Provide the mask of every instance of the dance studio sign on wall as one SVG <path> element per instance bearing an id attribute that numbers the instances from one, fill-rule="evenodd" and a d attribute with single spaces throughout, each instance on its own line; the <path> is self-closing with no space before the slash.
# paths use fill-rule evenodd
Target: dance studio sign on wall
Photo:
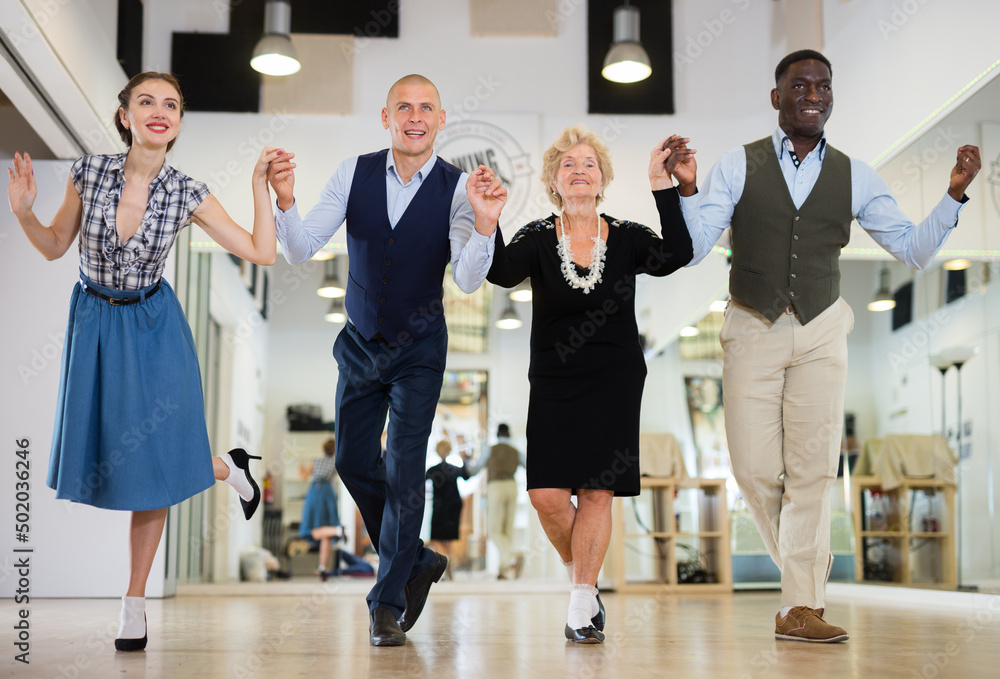
<path id="1" fill-rule="evenodd" d="M 537 192 L 530 182 L 534 173 L 532 147 L 538 142 L 538 119 L 534 116 L 512 116 L 501 125 L 490 122 L 467 120 L 448 124 L 437 136 L 436 153 L 443 159 L 470 173 L 480 165 L 491 168 L 508 190 L 508 197 L 501 220 L 503 224 L 512 226 L 516 229 L 537 215 L 527 214 L 531 195 Z"/>

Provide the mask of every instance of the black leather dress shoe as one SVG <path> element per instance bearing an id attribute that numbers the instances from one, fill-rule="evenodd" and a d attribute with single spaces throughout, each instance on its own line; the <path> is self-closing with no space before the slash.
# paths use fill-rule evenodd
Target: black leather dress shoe
<path id="1" fill-rule="evenodd" d="M 405 635 L 398 625 L 394 614 L 389 608 L 380 606 L 370 612 L 370 645 L 375 646 L 401 646 L 405 644 Z"/>
<path id="2" fill-rule="evenodd" d="M 563 632 L 568 640 L 576 643 L 591 644 L 603 643 L 605 636 L 602 631 L 596 629 L 592 626 L 572 630 L 567 623 Z"/>
<path id="3" fill-rule="evenodd" d="M 593 627 L 600 631 L 604 630 L 606 618 L 606 614 L 604 606 L 598 593 L 596 597 L 599 607 L 599 611 L 591 620 Z"/>
<path id="4" fill-rule="evenodd" d="M 404 592 L 405 608 L 399 620 L 399 627 L 404 633 L 412 628 L 422 611 L 432 584 L 440 580 L 448 565 L 448 557 L 435 553 L 434 560 L 412 580 L 405 585 Z"/>
<path id="5" fill-rule="evenodd" d="M 146 631 L 146 620 L 144 615 L 144 636 L 141 638 L 116 638 L 115 643 L 116 651 L 129 652 L 144 650 L 147 644 L 148 636 L 148 631 Z"/>

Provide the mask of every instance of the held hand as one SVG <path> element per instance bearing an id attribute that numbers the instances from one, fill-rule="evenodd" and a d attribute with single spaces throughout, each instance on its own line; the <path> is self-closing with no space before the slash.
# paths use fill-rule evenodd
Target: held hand
<path id="1" fill-rule="evenodd" d="M 276 194 L 279 208 L 284 211 L 290 210 L 294 203 L 294 169 L 297 165 L 291 160 L 295 158 L 295 153 L 285 153 L 283 149 L 278 149 L 275 157 L 268 162 L 266 169 L 267 179 Z"/>
<path id="2" fill-rule="evenodd" d="M 696 191 L 697 165 L 694 157 L 697 151 L 688 147 L 689 139 L 673 135 L 666 140 L 666 146 L 671 152 L 667 160 L 667 167 L 669 171 L 678 181 L 679 193 L 683 196 L 692 196 Z"/>
<path id="3" fill-rule="evenodd" d="M 268 173 L 270 164 L 279 158 L 284 158 L 293 154 L 285 154 L 283 149 L 271 147 L 264 147 L 256 163 L 252 173 L 252 181 L 268 183 Z"/>
<path id="4" fill-rule="evenodd" d="M 971 145 L 966 145 L 959 148 L 957 154 L 957 161 L 951 172 L 948 192 L 955 201 L 961 201 L 969 185 L 978 173 L 982 166 L 979 148 Z"/>
<path id="5" fill-rule="evenodd" d="M 466 186 L 467 196 L 475 214 L 477 223 L 482 222 L 486 225 L 495 227 L 507 198 L 507 190 L 495 176 L 492 170 L 481 165 L 469 176 Z"/>
<path id="6" fill-rule="evenodd" d="M 28 153 L 24 154 L 23 158 L 19 153 L 15 153 L 13 161 L 13 168 L 8 168 L 9 179 L 8 196 L 12 213 L 18 218 L 30 211 L 37 194 L 37 189 L 33 171 L 32 162 Z"/>
<path id="7" fill-rule="evenodd" d="M 648 175 L 650 182 L 651 189 L 655 191 L 670 188 L 673 186 L 671 174 L 667 166 L 667 160 L 673 151 L 667 145 L 668 139 L 664 139 L 653 148 L 650 154 L 650 161 L 648 169 Z"/>

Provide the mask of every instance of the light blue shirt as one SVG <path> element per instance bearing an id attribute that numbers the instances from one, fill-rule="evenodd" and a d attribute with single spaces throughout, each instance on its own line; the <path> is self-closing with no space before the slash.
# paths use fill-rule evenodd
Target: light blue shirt
<path id="1" fill-rule="evenodd" d="M 880 246 L 910 268 L 922 269 L 930 263 L 957 222 L 964 203 L 956 202 L 948 193 L 918 226 L 903 214 L 884 181 L 868 164 L 851 157 L 852 215 Z M 745 148 L 741 146 L 726 153 L 711 170 L 700 192 L 693 196 L 681 198 L 681 207 L 693 241 L 694 256 L 688 266 L 697 264 L 710 252 L 731 220 L 735 206 L 739 202 L 745 186 L 747 162 Z M 799 208 L 809 195 L 817 180 L 826 154 L 826 137 L 795 166 L 789 152 L 793 148 L 788 137 L 778 126 L 772 137 L 779 164 L 794 205 Z"/>
<path id="2" fill-rule="evenodd" d="M 345 221 L 348 201 L 358 159 L 356 155 L 341 163 L 322 191 L 319 201 L 302 220 L 297 209 L 297 202 L 286 212 L 276 207 L 275 218 L 277 239 L 288 263 L 297 264 L 308 260 L 329 241 Z M 457 183 L 451 206 L 449 235 L 451 250 L 452 276 L 457 285 L 466 293 L 470 293 L 482 286 L 491 265 L 494 251 L 495 233 L 485 237 L 474 229 L 475 216 L 466 194 L 465 185 L 469 175 L 463 172 Z M 386 171 L 387 212 L 391 227 L 395 228 L 405 211 L 438 160 L 434 153 L 407 184 L 403 183 L 396 170 L 393 151 L 387 152 Z"/>

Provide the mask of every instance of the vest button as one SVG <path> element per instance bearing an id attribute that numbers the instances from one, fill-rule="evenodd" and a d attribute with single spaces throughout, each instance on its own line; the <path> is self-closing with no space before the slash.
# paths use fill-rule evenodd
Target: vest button
<path id="1" fill-rule="evenodd" d="M 384 322 L 384 318 L 382 317 L 378 317 L 377 320 L 378 323 L 380 324 Z"/>
<path id="2" fill-rule="evenodd" d="M 384 304 L 386 303 L 386 299 L 383 297 L 379 298 L 379 304 Z M 794 277 L 794 274 L 793 275 Z"/>
<path id="3" fill-rule="evenodd" d="M 389 279 L 387 278 L 383 278 L 382 281 L 383 284 L 387 284 L 389 283 Z"/>
<path id="4" fill-rule="evenodd" d="M 797 254 L 792 253 L 794 254 L 791 255 L 792 259 L 797 259 Z"/>
<path id="5" fill-rule="evenodd" d="M 799 236 L 797 235 L 793 235 L 793 239 L 795 240 L 799 240 Z"/>
<path id="6" fill-rule="evenodd" d="M 794 219 L 796 222 L 800 220 L 800 216 L 796 215 Z"/>
<path id="7" fill-rule="evenodd" d="M 789 294 L 792 297 L 796 296 L 794 291 L 790 291 Z"/>
<path id="8" fill-rule="evenodd" d="M 387 244 L 391 245 L 394 244 L 394 240 L 395 239 L 391 238 L 389 240 L 388 238 Z"/>
<path id="9" fill-rule="evenodd" d="M 386 267 L 387 266 L 391 265 L 391 259 L 386 259 L 384 263 L 385 263 Z"/>
<path id="10" fill-rule="evenodd" d="M 793 273 L 789 276 L 794 279 L 795 278 L 797 278 L 797 275 L 794 273 Z"/>

